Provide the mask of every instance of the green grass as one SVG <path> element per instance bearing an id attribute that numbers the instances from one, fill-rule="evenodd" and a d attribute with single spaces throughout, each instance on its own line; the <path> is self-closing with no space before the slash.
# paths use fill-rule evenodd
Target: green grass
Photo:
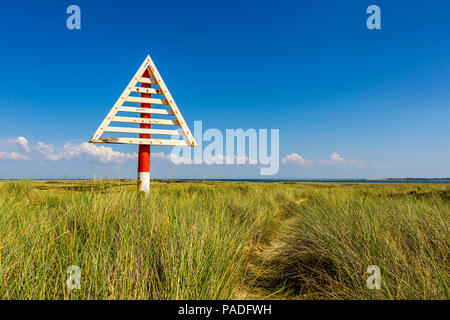
<path id="1" fill-rule="evenodd" d="M 338 184 L 210 182 L 153 182 L 150 197 L 141 197 L 136 194 L 134 181 L 105 180 L 101 181 L 57 181 L 41 182 L 21 181 L 0 183 L 0 298 L 7 299 L 244 299 L 248 298 L 307 299 L 449 299 L 449 237 L 450 185 L 391 184 Z M 366 289 L 366 270 L 369 265 L 378 265 L 381 269 L 381 290 Z M 66 268 L 71 265 L 78 265 L 82 270 L 80 290 L 68 290 Z"/>

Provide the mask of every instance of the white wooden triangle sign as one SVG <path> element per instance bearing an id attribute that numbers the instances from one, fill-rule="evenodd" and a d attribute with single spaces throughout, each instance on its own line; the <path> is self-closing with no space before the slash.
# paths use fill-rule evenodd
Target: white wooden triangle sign
<path id="1" fill-rule="evenodd" d="M 149 145 L 190 146 L 198 146 L 179 110 L 175 102 L 149 54 L 99 127 L 90 141 L 92 143 L 108 143 L 131 144 Z M 139 137 L 103 137 L 104 132 L 132 134 L 139 134 Z M 139 124 L 139 128 L 127 126 L 111 126 L 111 122 L 120 123 Z M 154 138 L 154 135 L 166 137 L 184 137 L 181 139 Z M 159 128 L 150 127 L 156 124 Z M 173 127 L 180 127 L 175 131 Z M 138 116 L 129 116 L 131 113 Z M 164 125 L 164 130 L 159 127 Z M 156 94 L 157 98 L 153 98 Z M 157 104 L 157 108 L 153 107 Z"/>

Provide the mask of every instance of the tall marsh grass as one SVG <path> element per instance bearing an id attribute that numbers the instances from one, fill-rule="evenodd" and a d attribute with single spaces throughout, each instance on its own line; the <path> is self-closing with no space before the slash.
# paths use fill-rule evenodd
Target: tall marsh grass
<path id="1" fill-rule="evenodd" d="M 53 182 L 0 182 L 0 298 L 7 299 L 225 299 L 240 298 L 425 299 L 447 299 L 449 295 L 449 187 L 444 185 L 368 185 L 280 183 L 192 182 L 177 183 L 155 182 L 148 198 L 136 195 L 134 182 L 112 181 Z M 366 268 L 374 264 L 380 266 L 382 273 L 382 290 L 368 290 L 365 286 Z M 68 290 L 66 268 L 74 264 L 81 268 L 81 290 Z"/>
<path id="2" fill-rule="evenodd" d="M 448 188 L 435 186 L 423 187 L 399 186 L 359 186 L 332 188 L 325 191 L 312 193 L 307 200 L 298 204 L 288 204 L 285 209 L 292 215 L 279 231 L 272 243 L 259 255 L 258 266 L 262 273 L 259 283 L 267 288 L 281 288 L 292 297 L 322 299 L 448 299 L 450 287 L 449 282 L 449 252 L 450 192 Z M 381 290 L 369 290 L 365 283 L 370 274 L 365 274 L 370 265 L 375 265 L 381 268 Z"/>
<path id="3" fill-rule="evenodd" d="M 265 188 L 244 188 L 232 185 L 216 186 L 189 184 L 153 184 L 150 197 L 140 197 L 136 195 L 135 186 L 118 186 L 107 188 L 104 183 L 79 185 L 78 192 L 65 185 L 66 192 L 47 192 L 34 188 L 32 182 L 9 182 L 1 185 L 0 212 L 0 297 L 10 299 L 223 299 L 234 297 L 241 281 L 241 274 L 245 261 L 246 247 L 251 240 L 276 213 L 274 198 L 264 199 Z M 79 266 L 82 272 L 81 289 L 71 291 L 66 288 L 66 268 L 71 265 Z"/>

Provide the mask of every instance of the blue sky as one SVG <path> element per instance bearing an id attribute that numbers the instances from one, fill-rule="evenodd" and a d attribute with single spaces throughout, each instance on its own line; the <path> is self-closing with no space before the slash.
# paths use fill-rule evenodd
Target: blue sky
<path id="1" fill-rule="evenodd" d="M 329 178 L 450 177 L 450 26 L 448 1 L 349 1 L 232 1 L 40 1 L 2 2 L 0 9 L 1 58 L 0 63 L 0 178 L 59 178 L 108 177 L 136 177 L 136 146 L 107 145 L 102 148 L 88 147 L 83 143 L 88 141 L 146 56 L 150 53 L 190 127 L 199 119 L 205 128 L 280 129 L 280 169 L 275 178 Z M 165 156 L 172 150 L 167 147 L 153 147 L 152 175 L 159 178 L 269 178 L 260 175 L 257 165 L 173 165 Z M 81 30 L 68 30 L 66 9 L 71 3 L 81 7 Z M 371 3 L 381 7 L 381 30 L 368 30 L 366 9 Z"/>

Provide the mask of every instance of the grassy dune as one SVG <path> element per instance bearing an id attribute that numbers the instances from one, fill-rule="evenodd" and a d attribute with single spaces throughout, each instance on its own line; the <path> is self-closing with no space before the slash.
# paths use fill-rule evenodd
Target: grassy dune
<path id="1" fill-rule="evenodd" d="M 449 263 L 450 185 L 389 184 L 261 183 L 223 182 L 153 182 L 150 197 L 136 196 L 134 181 L 104 181 L 0 182 L 0 299 L 243 299 L 247 298 L 310 299 L 449 299 Z M 369 265 L 378 265 L 381 269 L 381 290 L 366 289 L 366 270 Z M 66 270 L 69 265 L 78 265 L 82 270 L 80 290 L 68 290 L 65 283 L 68 276 Z"/>

